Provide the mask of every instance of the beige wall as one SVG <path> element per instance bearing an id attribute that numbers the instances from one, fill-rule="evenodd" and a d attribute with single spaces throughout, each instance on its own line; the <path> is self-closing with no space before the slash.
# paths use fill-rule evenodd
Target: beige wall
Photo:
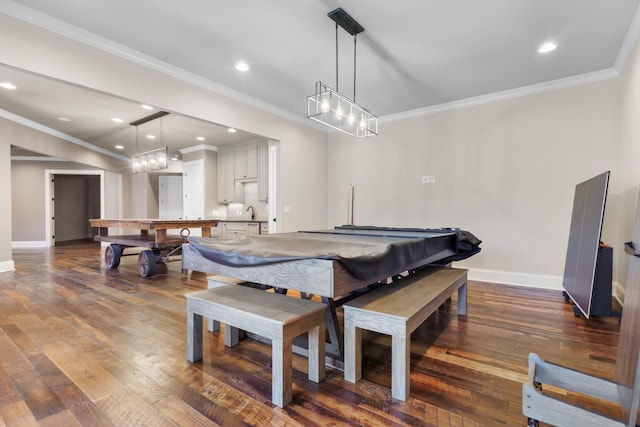
<path id="1" fill-rule="evenodd" d="M 329 155 L 329 224 L 336 225 L 345 221 L 345 187 L 350 184 L 356 185 L 355 223 L 362 224 L 420 227 L 457 227 L 471 231 L 483 240 L 482 253 L 460 264 L 472 268 L 471 277 L 499 282 L 561 288 L 575 184 L 607 170 L 612 170 L 611 191 L 615 194 L 622 190 L 621 180 L 619 78 L 590 84 L 440 113 L 381 123 L 379 137 L 359 142 L 337 134 L 331 136 Z M 613 232 L 614 224 L 606 223 L 604 240 L 620 248 Z M 617 204 L 613 201 L 607 205 L 607 219 L 617 218 Z M 435 183 L 421 184 L 422 175 L 435 176 Z"/>
<path id="2" fill-rule="evenodd" d="M 462 264 L 472 269 L 472 277 L 500 282 L 559 288 L 563 271 L 575 184 L 609 169 L 612 173 L 603 240 L 615 246 L 616 278 L 623 283 L 625 262 L 619 245 L 630 232 L 640 178 L 638 131 L 640 72 L 636 52 L 621 78 L 450 111 L 380 123 L 380 136 L 363 140 L 317 131 L 299 123 L 219 95 L 206 81 L 173 77 L 0 14 L 0 28 L 15 42 L 0 51 L 0 62 L 179 113 L 253 132 L 280 142 L 278 222 L 281 232 L 337 225 L 345 222 L 345 187 L 350 184 L 356 185 L 355 223 L 361 224 L 428 227 L 455 226 L 470 230 L 484 240 L 482 253 Z M 148 180 L 122 173 L 124 214 L 150 211 L 153 189 Z M 113 166 L 98 166 L 88 153 L 81 152 L 83 162 L 114 171 Z M 420 184 L 422 175 L 435 176 L 434 184 Z M 0 263 L 8 252 L 0 240 Z M 291 207 L 291 214 L 281 214 L 283 206 Z M 103 74 L 104 68 L 117 71 Z"/>
<path id="3" fill-rule="evenodd" d="M 11 244 L 12 236 L 12 232 L 11 228 L 12 224 L 11 191 L 11 185 L 12 181 L 11 174 L 10 145 L 3 142 L 5 136 L 0 126 L 0 182 L 4 183 L 0 187 L 0 272 L 5 271 L 10 271 L 14 269 L 14 264 L 12 258 L 12 248 Z"/>
<path id="4" fill-rule="evenodd" d="M 78 171 L 93 171 L 97 172 L 102 170 L 73 162 L 61 161 L 45 161 L 15 160 L 10 162 L 11 181 L 9 203 L 12 213 L 11 231 L 12 229 L 12 242 L 17 246 L 42 246 L 46 244 L 46 215 L 45 178 L 46 174 L 63 173 L 74 174 Z M 121 211 L 119 174 L 104 171 L 104 188 L 105 204 L 101 207 L 105 213 L 114 214 Z"/>
<path id="5" fill-rule="evenodd" d="M 2 40 L 11 40 L 11 44 L 1 43 L 0 62 L 14 67 L 155 106 L 170 111 L 252 132 L 279 141 L 279 182 L 277 210 L 281 213 L 283 205 L 291 207 L 291 213 L 278 216 L 279 232 L 325 227 L 327 211 L 327 133 L 289 119 L 230 99 L 215 93 L 210 83 L 187 77 L 174 77 L 50 32 L 0 13 L 0 24 L 3 34 Z M 122 193 L 122 216 L 145 216 L 158 206 L 152 201 L 157 193 L 149 179 L 128 173 L 128 164 L 113 160 L 61 140 L 52 141 L 51 137 L 30 129 L 20 129 L 20 136 L 7 137 L 17 126 L 0 124 L 0 144 L 6 144 L 6 153 L 0 153 L 0 162 L 8 164 L 8 145 L 13 144 L 38 152 L 121 173 Z M 10 236 L 0 249 L 0 262 L 11 262 Z M 1 193 L 7 210 L 6 216 L 0 218 L 10 219 L 10 194 Z"/>
<path id="6" fill-rule="evenodd" d="M 215 93 L 208 82 L 203 82 L 195 78 L 177 78 L 55 34 L 0 13 L 0 27 L 12 43 L 4 45 L 0 52 L 0 62 L 16 67 L 126 98 L 150 104 L 166 110 L 245 130 L 280 142 L 280 182 L 278 206 L 290 206 L 292 213 L 278 216 L 279 231 L 292 231 L 326 226 L 327 188 L 326 184 L 327 164 L 327 134 L 294 120 L 287 119 Z M 125 176 L 125 189 L 128 183 Z"/>
<path id="7" fill-rule="evenodd" d="M 640 45 L 636 44 L 634 53 L 630 59 L 620 80 L 621 108 L 621 139 L 620 156 L 621 168 L 619 194 L 620 212 L 616 219 L 619 225 L 617 242 L 625 242 L 631 240 L 636 217 L 635 212 L 637 205 L 640 188 L 640 67 Z M 621 283 L 626 279 L 627 257 L 622 254 L 620 258 L 614 267 L 618 267 L 621 274 Z"/>

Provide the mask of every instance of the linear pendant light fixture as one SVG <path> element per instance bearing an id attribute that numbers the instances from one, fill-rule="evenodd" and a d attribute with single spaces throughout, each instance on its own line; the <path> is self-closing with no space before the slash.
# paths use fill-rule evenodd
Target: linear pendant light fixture
<path id="1" fill-rule="evenodd" d="M 316 83 L 316 93 L 308 97 L 308 117 L 332 128 L 356 137 L 365 137 L 377 135 L 378 131 L 378 119 L 366 109 L 355 102 L 356 82 L 356 44 L 357 34 L 364 31 L 363 27 L 340 7 L 328 13 L 329 18 L 335 21 L 336 35 L 336 91 L 320 81 Z M 354 37 L 354 69 L 353 100 L 338 92 L 338 26 Z"/>
<path id="2" fill-rule="evenodd" d="M 168 168 L 168 163 L 167 159 L 168 153 L 168 146 L 164 146 L 155 149 L 143 152 L 138 152 L 132 156 L 132 173 L 139 173 L 157 170 Z M 155 113 L 130 123 L 131 125 L 136 127 L 136 151 L 138 151 L 138 126 L 156 119 L 160 118 L 160 136 L 162 139 L 162 117 L 170 113 L 163 111 L 159 111 Z"/>

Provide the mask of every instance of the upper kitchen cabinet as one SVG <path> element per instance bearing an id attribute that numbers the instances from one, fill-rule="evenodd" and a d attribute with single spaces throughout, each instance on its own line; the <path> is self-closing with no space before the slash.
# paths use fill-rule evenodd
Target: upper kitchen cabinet
<path id="1" fill-rule="evenodd" d="M 234 172 L 235 158 L 233 149 L 228 149 L 218 151 L 217 168 L 217 193 L 219 203 L 227 204 L 236 203 L 242 203 L 243 194 L 239 191 L 234 178 Z"/>
<path id="2" fill-rule="evenodd" d="M 257 180 L 258 176 L 258 144 L 250 144 L 234 148 L 235 166 L 235 180 Z"/>
<path id="3" fill-rule="evenodd" d="M 218 152 L 218 199 L 219 203 L 227 204 L 236 203 L 243 203 L 244 195 L 242 191 L 243 187 L 242 183 L 253 182 L 257 182 L 258 188 L 257 201 L 268 202 L 269 156 L 269 149 L 267 141 L 263 142 L 247 144 L 232 148 L 222 149 Z"/>

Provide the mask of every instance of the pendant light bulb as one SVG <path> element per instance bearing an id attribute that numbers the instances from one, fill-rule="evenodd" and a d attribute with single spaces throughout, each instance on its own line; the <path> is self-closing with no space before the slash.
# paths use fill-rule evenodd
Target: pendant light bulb
<path id="1" fill-rule="evenodd" d="M 365 129 L 366 127 L 366 122 L 363 116 L 359 122 L 359 125 L 360 129 Z"/>
<path id="2" fill-rule="evenodd" d="M 323 99 L 321 102 L 320 107 L 320 109 L 322 113 L 326 113 L 329 112 L 330 108 L 330 105 L 327 99 Z"/>

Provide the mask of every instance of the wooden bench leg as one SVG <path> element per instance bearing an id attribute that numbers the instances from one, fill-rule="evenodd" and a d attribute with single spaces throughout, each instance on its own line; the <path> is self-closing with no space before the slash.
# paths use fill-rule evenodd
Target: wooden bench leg
<path id="1" fill-rule="evenodd" d="M 225 346 L 230 347 L 236 346 L 239 342 L 240 336 L 240 330 L 225 323 L 224 328 L 224 342 Z"/>
<path id="2" fill-rule="evenodd" d="M 208 331 L 213 332 L 219 332 L 220 330 L 220 322 L 216 320 L 212 319 L 208 319 Z M 220 287 L 227 286 L 229 283 L 216 280 L 208 279 L 208 289 Z"/>
<path id="3" fill-rule="evenodd" d="M 272 339 L 272 400 L 273 404 L 282 408 L 288 404 L 292 399 L 292 340 L 284 341 Z"/>
<path id="4" fill-rule="evenodd" d="M 362 330 L 350 323 L 345 323 L 344 332 L 344 377 L 347 382 L 355 383 L 362 378 L 362 365 L 361 342 Z"/>
<path id="5" fill-rule="evenodd" d="M 324 325 L 321 326 L 323 327 L 317 326 L 309 330 L 308 335 L 308 379 L 317 383 L 323 380 L 326 372 L 324 359 L 325 351 L 326 334 Z"/>
<path id="6" fill-rule="evenodd" d="M 188 309 L 187 312 L 187 361 L 193 362 L 201 360 L 203 351 L 202 349 L 203 335 L 203 317 L 200 315 Z"/>
<path id="7" fill-rule="evenodd" d="M 220 330 L 220 322 L 212 319 L 209 319 L 208 322 L 208 331 L 211 332 L 219 332 Z"/>
<path id="8" fill-rule="evenodd" d="M 410 390 L 410 334 L 408 332 L 403 336 L 396 334 L 392 335 L 392 397 L 406 402 L 406 400 Z"/>
<path id="9" fill-rule="evenodd" d="M 467 313 L 467 283 L 465 280 L 465 282 L 458 290 L 458 315 L 466 315 Z"/>

